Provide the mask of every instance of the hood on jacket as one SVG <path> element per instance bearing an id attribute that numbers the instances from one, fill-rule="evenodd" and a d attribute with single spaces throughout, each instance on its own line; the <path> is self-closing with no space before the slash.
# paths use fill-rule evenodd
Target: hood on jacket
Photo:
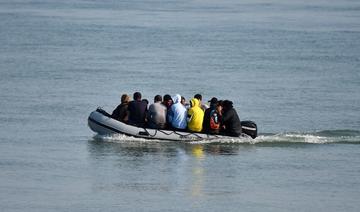
<path id="1" fill-rule="evenodd" d="M 200 107 L 200 101 L 198 99 L 194 98 L 190 100 L 191 107 L 197 107 L 195 106 Z"/>
<path id="2" fill-rule="evenodd" d="M 180 94 L 176 94 L 176 95 L 172 97 L 173 101 L 174 104 L 182 102 L 181 101 L 181 95 Z"/>

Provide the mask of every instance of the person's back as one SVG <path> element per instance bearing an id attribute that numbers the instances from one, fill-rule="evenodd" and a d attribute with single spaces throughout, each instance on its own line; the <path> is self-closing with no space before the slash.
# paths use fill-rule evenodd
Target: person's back
<path id="1" fill-rule="evenodd" d="M 129 124 L 141 127 L 144 127 L 145 125 L 146 116 L 147 110 L 147 104 L 146 102 L 141 100 L 141 95 L 139 92 L 135 92 L 137 93 L 134 93 L 134 100 L 130 102 L 128 108 L 129 114 L 129 118 L 128 122 Z"/>
<path id="2" fill-rule="evenodd" d="M 185 107 L 181 103 L 181 96 L 178 94 L 173 97 L 173 103 L 171 107 L 171 114 L 168 121 L 171 123 L 172 127 L 176 129 L 182 129 L 180 130 L 186 129 L 187 125 L 187 121 L 186 119 L 187 115 L 187 111 Z"/>
<path id="3" fill-rule="evenodd" d="M 128 106 L 130 98 L 127 94 L 123 94 L 121 98 L 121 104 L 116 107 L 116 108 L 111 115 L 112 118 L 125 123 L 128 121 L 129 112 L 128 111 Z"/>
<path id="4" fill-rule="evenodd" d="M 150 128 L 157 129 L 164 129 L 166 126 L 166 120 L 167 110 L 166 106 L 161 103 L 162 99 L 163 98 L 159 95 L 156 95 L 154 99 L 154 103 L 149 106 L 148 115 L 148 125 Z"/>
<path id="5" fill-rule="evenodd" d="M 188 124 L 188 128 L 190 131 L 197 132 L 201 132 L 203 123 L 204 115 L 204 111 L 201 109 L 199 100 L 195 98 L 194 98 L 190 100 L 190 108 L 188 111 L 188 117 L 189 119 Z"/>
<path id="6" fill-rule="evenodd" d="M 226 100 L 223 103 L 223 109 L 222 124 L 224 127 L 224 131 L 225 135 L 234 136 L 236 137 L 241 135 L 242 131 L 242 129 L 240 119 L 236 111 L 233 107 L 232 104 L 234 104 L 230 101 Z"/>

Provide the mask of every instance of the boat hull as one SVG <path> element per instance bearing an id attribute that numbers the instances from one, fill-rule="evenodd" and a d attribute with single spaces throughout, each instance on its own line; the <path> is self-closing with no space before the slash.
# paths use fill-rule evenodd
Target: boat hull
<path id="1" fill-rule="evenodd" d="M 184 132 L 168 130 L 153 129 L 145 128 L 129 125 L 111 118 L 105 111 L 99 109 L 92 112 L 88 118 L 88 124 L 91 130 L 101 135 L 122 134 L 135 137 L 150 139 L 168 140 L 177 141 L 187 141 L 210 140 L 218 139 L 235 138 L 232 137 L 220 135 L 206 134 L 200 133 Z M 245 137 L 249 138 L 249 135 L 244 134 L 239 137 Z"/>

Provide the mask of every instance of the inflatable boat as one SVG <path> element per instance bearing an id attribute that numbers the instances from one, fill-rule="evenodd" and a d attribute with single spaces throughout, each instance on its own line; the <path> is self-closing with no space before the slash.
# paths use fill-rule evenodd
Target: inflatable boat
<path id="1" fill-rule="evenodd" d="M 163 140 L 182 141 L 191 141 L 208 140 L 234 138 L 229 136 L 224 135 L 206 134 L 202 133 L 184 132 L 170 130 L 154 129 L 144 128 L 130 125 L 111 118 L 110 114 L 100 108 L 92 112 L 88 118 L 88 124 L 91 130 L 101 135 L 122 134 L 126 135 L 140 138 L 153 139 Z M 257 134 L 257 127 L 255 123 L 251 121 L 241 121 L 243 134 L 239 137 L 248 138 L 256 138 Z"/>

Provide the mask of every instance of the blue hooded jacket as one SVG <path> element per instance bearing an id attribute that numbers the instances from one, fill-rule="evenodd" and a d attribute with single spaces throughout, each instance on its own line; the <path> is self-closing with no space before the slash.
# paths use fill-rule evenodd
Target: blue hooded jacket
<path id="1" fill-rule="evenodd" d="M 177 94 L 172 98 L 173 100 L 173 104 L 171 107 L 171 115 L 169 118 L 169 122 L 171 123 L 172 127 L 180 129 L 186 129 L 187 127 L 187 110 L 184 105 L 181 104 L 181 96 L 178 94 Z"/>

